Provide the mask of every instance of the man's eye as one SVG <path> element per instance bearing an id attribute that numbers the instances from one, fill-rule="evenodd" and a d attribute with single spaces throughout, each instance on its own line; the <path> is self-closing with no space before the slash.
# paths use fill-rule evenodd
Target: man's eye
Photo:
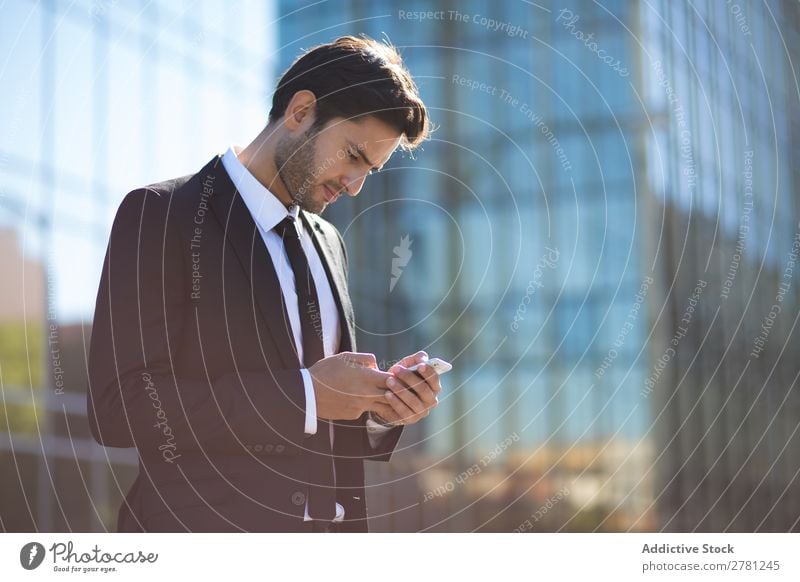
<path id="1" fill-rule="evenodd" d="M 351 160 L 357 161 L 359 158 L 354 153 L 350 152 L 349 151 L 349 156 Z"/>

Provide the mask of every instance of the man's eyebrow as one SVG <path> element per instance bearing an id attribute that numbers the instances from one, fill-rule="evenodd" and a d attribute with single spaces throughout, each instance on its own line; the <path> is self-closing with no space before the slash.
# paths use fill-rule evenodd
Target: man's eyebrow
<path id="1" fill-rule="evenodd" d="M 364 151 L 364 148 L 360 147 L 353 143 L 348 141 L 349 145 L 357 151 L 360 156 L 368 166 L 372 169 L 377 171 L 381 171 L 381 168 L 374 166 L 370 160 L 367 157 Z"/>

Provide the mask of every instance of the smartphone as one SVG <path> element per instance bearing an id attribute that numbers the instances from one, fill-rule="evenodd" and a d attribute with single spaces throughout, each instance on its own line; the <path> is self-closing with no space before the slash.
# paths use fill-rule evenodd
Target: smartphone
<path id="1" fill-rule="evenodd" d="M 412 366 L 407 369 L 410 371 L 416 371 L 418 367 L 424 364 L 431 367 L 437 374 L 441 375 L 452 370 L 453 366 L 449 363 L 439 358 L 432 358 L 426 361 Z"/>

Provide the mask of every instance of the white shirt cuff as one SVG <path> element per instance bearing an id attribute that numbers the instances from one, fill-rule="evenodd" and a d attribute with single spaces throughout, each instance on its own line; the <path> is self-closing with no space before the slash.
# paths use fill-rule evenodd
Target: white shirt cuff
<path id="1" fill-rule="evenodd" d="M 372 417 L 372 413 L 370 412 L 366 421 L 366 426 L 370 443 L 374 449 L 376 448 L 385 435 L 395 427 L 386 426 L 375 421 Z"/>
<path id="2" fill-rule="evenodd" d="M 310 373 L 307 369 L 300 369 L 304 384 L 305 392 L 305 434 L 310 435 L 316 434 L 317 430 L 317 415 L 315 395 L 312 379 Z"/>
<path id="3" fill-rule="evenodd" d="M 345 512 L 343 506 L 337 502 L 335 504 L 335 509 L 336 513 L 334 518 L 331 520 L 335 523 L 339 523 L 343 521 Z M 311 521 L 312 519 L 308 511 L 308 502 L 306 502 L 304 510 L 304 521 Z"/>

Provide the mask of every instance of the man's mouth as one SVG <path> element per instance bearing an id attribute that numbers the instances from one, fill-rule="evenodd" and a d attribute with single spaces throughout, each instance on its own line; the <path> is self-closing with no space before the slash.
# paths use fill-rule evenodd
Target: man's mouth
<path id="1" fill-rule="evenodd" d="M 327 204 L 328 203 L 336 202 L 334 201 L 338 198 L 338 194 L 335 194 L 328 186 L 324 185 L 323 186 L 325 191 L 325 196 Z"/>

